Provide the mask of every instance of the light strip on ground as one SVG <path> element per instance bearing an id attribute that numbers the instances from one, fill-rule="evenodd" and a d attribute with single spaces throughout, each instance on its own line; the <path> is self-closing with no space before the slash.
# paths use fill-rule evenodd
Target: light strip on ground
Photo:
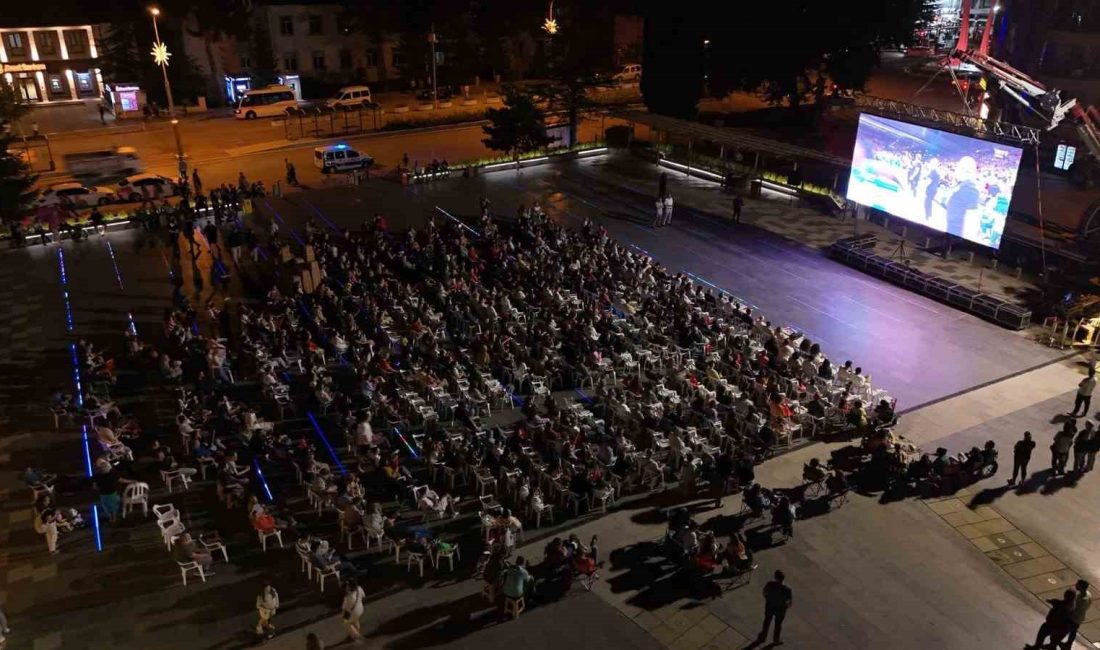
<path id="1" fill-rule="evenodd" d="M 436 210 L 457 223 L 464 228 L 478 237 L 481 236 L 479 232 L 466 224 L 459 219 L 440 207 L 436 205 Z"/>
<path id="2" fill-rule="evenodd" d="M 85 463 L 86 475 L 90 479 L 93 475 L 92 463 L 90 449 L 90 445 L 86 423 L 82 427 L 82 441 Z"/>
<path id="3" fill-rule="evenodd" d="M 117 283 L 120 289 L 124 291 L 124 286 L 114 250 L 110 240 L 105 238 L 106 243 L 112 263 Z"/>
<path id="4" fill-rule="evenodd" d="M 315 431 L 329 452 L 331 457 L 342 475 L 346 476 L 347 472 L 338 457 L 337 453 L 330 443 L 327 437 L 317 421 L 312 411 L 308 411 L 307 415 Z"/>
<path id="5" fill-rule="evenodd" d="M 97 505 L 93 504 L 92 509 L 91 518 L 97 552 L 101 552 L 103 548 L 99 518 L 98 509 Z"/>
<path id="6" fill-rule="evenodd" d="M 266 495 L 270 503 L 274 501 L 269 485 L 264 476 L 258 459 L 254 459 L 253 464 L 254 468 Z"/>
<path id="7" fill-rule="evenodd" d="M 341 232 L 337 226 L 322 212 L 309 201 L 303 198 L 302 199 L 306 206 L 310 209 L 326 223 L 332 231 L 338 234 Z"/>
<path id="8" fill-rule="evenodd" d="M 592 398 L 587 395 L 582 389 L 578 388 L 574 391 L 584 403 L 589 405 L 593 404 Z"/>
<path id="9" fill-rule="evenodd" d="M 413 447 L 403 435 L 398 427 L 394 427 L 394 431 L 413 457 L 414 459 L 419 457 L 419 455 L 415 448 Z"/>
<path id="10" fill-rule="evenodd" d="M 698 174 L 721 182 L 724 178 L 720 175 L 703 169 L 690 167 L 685 165 L 664 159 L 660 159 L 657 163 L 661 166 L 664 166 L 683 171 L 692 174 Z"/>
<path id="11" fill-rule="evenodd" d="M 74 323 L 68 287 L 68 280 L 67 271 L 64 258 L 63 250 L 60 246 L 58 249 L 58 256 L 64 306 L 65 307 L 67 331 L 71 333 L 74 329 Z"/>
<path id="12" fill-rule="evenodd" d="M 84 405 L 82 381 L 76 343 L 70 343 L 70 352 L 73 369 L 75 393 L 75 399 L 78 407 L 83 409 Z"/>
<path id="13" fill-rule="evenodd" d="M 135 320 L 133 316 L 132 312 L 128 312 L 127 317 L 128 315 L 129 327 L 131 332 L 135 337 L 138 336 L 138 332 Z"/>
<path id="14" fill-rule="evenodd" d="M 284 220 L 279 213 L 270 203 L 267 199 L 263 199 L 263 203 L 272 213 L 284 228 L 287 229 L 294 238 L 300 245 L 304 246 L 305 243 L 294 228 L 290 227 Z"/>

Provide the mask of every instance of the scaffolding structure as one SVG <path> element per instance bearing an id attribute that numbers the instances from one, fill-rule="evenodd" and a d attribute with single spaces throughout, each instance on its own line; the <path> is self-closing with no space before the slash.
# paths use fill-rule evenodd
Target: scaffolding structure
<path id="1" fill-rule="evenodd" d="M 1032 127 L 985 119 L 975 115 L 969 115 L 863 94 L 856 94 L 852 96 L 855 106 L 870 112 L 901 117 L 910 121 L 923 122 L 931 125 L 947 127 L 956 130 L 962 130 L 968 133 L 994 137 L 1006 141 L 1035 147 L 1039 142 L 1041 130 Z"/>

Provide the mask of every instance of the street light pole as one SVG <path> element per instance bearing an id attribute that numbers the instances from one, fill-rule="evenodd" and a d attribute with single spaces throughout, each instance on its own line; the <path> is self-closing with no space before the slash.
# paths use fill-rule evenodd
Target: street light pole
<path id="1" fill-rule="evenodd" d="M 429 41 L 431 45 L 431 59 L 432 81 L 432 89 L 433 109 L 438 108 L 437 82 L 436 67 L 436 52 L 435 48 L 437 41 L 437 35 L 434 31 L 434 23 L 431 27 L 431 32 L 429 36 Z"/>
<path id="2" fill-rule="evenodd" d="M 150 11 L 154 28 L 155 44 L 154 57 L 158 50 L 163 53 L 158 62 L 161 68 L 163 81 L 167 98 L 168 106 L 177 152 L 179 174 L 182 179 L 186 179 L 187 169 L 179 127 L 179 121 L 175 113 L 173 97 L 167 71 L 167 51 L 160 38 L 157 19 L 160 12 L 158 8 L 151 6 Z"/>

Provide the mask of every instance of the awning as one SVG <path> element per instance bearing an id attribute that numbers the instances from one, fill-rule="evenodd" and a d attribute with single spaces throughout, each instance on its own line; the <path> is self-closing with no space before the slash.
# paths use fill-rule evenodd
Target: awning
<path id="1" fill-rule="evenodd" d="M 615 117 L 631 122 L 645 124 L 649 127 L 691 139 L 706 141 L 732 149 L 759 152 L 793 160 L 808 160 L 827 163 L 840 167 L 848 167 L 852 164 L 850 159 L 807 148 L 754 135 L 742 129 L 718 127 L 642 111 L 620 111 L 611 114 Z"/>

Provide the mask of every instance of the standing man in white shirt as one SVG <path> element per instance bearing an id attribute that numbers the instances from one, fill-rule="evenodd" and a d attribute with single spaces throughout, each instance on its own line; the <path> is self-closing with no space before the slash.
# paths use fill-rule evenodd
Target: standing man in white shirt
<path id="1" fill-rule="evenodd" d="M 1078 411 L 1081 410 L 1081 416 L 1087 416 L 1091 401 L 1091 397 L 1097 383 L 1094 369 L 1090 369 L 1087 377 L 1079 382 L 1074 407 L 1070 414 L 1071 417 L 1078 417 Z"/>
<path id="2" fill-rule="evenodd" d="M 655 203 L 656 215 L 652 225 L 653 228 L 661 227 L 664 223 L 665 213 L 665 204 L 663 196 L 658 196 Z"/>
<path id="3" fill-rule="evenodd" d="M 664 218 L 663 225 L 669 225 L 671 222 L 673 211 L 673 206 L 674 204 L 672 195 L 669 193 L 664 196 Z"/>

